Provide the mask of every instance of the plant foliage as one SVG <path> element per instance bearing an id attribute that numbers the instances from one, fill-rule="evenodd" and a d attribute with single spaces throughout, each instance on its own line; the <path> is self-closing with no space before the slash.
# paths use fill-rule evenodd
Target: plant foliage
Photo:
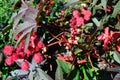
<path id="1" fill-rule="evenodd" d="M 0 64 L 1 68 L 0 72 L 3 80 L 8 80 L 12 79 L 19 80 L 114 80 L 119 80 L 120 48 L 120 7 L 119 9 L 120 1 L 118 0 L 61 0 L 22 0 L 14 1 L 10 0 L 10 3 L 6 3 L 7 0 L 4 1 L 0 1 L 0 14 L 2 14 L 0 20 L 1 24 L 0 25 L 1 29 L 0 36 Z M 5 6 L 2 5 L 6 2 Z"/>

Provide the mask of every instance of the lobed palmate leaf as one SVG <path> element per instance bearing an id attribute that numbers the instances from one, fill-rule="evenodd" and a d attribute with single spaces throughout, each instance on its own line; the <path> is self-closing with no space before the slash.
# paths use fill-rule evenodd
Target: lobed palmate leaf
<path id="1" fill-rule="evenodd" d="M 18 40 L 17 39 L 16 47 L 22 39 L 23 40 L 25 41 L 25 46 L 26 44 L 25 48 L 27 48 L 29 43 L 29 39 L 31 35 L 31 33 L 34 29 L 35 31 L 37 27 L 36 19 L 38 11 L 38 7 L 34 8 L 31 8 L 26 2 L 22 0 L 22 5 L 20 9 L 17 14 L 15 13 L 13 17 L 14 21 L 13 26 L 13 38 L 14 40 L 16 36 L 21 33 L 21 34 Z"/>
<path id="2" fill-rule="evenodd" d="M 6 80 L 12 80 L 16 78 L 23 77 L 24 75 L 24 77 L 28 75 L 29 73 L 29 71 L 19 70 L 21 69 L 17 69 L 13 71 L 11 71 L 11 75 L 6 78 Z"/>

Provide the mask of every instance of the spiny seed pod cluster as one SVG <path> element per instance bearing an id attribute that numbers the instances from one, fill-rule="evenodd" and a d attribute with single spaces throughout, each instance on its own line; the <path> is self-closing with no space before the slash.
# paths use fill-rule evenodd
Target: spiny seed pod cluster
<path id="1" fill-rule="evenodd" d="M 22 68 L 20 69 L 27 70 L 29 69 L 29 58 L 31 58 L 31 56 L 36 63 L 39 63 L 44 60 L 43 59 L 42 53 L 41 53 L 43 48 L 45 48 L 45 47 L 44 43 L 40 40 L 39 39 L 36 33 L 37 32 L 33 32 L 31 38 L 30 37 L 30 42 L 28 46 L 28 49 L 25 50 L 25 45 L 23 41 L 21 41 L 19 45 L 15 48 L 14 47 L 10 45 L 6 45 L 3 50 L 3 53 L 8 57 L 5 59 L 5 63 L 9 66 L 11 66 L 16 60 L 20 59 L 24 59 L 20 66 Z"/>

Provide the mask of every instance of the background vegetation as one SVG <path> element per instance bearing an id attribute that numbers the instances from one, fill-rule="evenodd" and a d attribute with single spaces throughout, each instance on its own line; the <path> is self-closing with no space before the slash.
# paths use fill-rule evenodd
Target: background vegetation
<path id="1" fill-rule="evenodd" d="M 0 78 L 3 80 L 61 80 L 116 80 L 120 79 L 119 69 L 120 59 L 120 7 L 120 1 L 118 0 L 61 0 L 0 0 Z M 14 54 L 18 55 L 13 58 L 16 58 L 12 64 L 6 60 Z M 13 49 L 12 53 L 5 53 L 5 46 L 10 46 L 9 52 L 11 48 Z M 19 49 L 24 53 L 22 58 L 17 54 L 17 48 L 21 48 Z M 38 52 L 38 54 L 35 58 L 35 56 Z M 28 54 L 29 50 L 31 52 Z"/>

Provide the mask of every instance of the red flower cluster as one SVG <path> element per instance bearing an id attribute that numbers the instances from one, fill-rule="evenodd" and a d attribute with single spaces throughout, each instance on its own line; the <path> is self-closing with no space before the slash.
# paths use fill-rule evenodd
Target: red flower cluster
<path id="1" fill-rule="evenodd" d="M 3 50 L 4 54 L 8 56 L 11 55 L 12 55 L 14 49 L 13 46 L 8 45 L 6 46 L 5 46 Z"/>
<path id="2" fill-rule="evenodd" d="M 40 63 L 43 59 L 43 57 L 41 53 L 40 54 L 40 50 L 43 50 L 41 49 L 46 47 L 45 46 L 42 41 L 41 42 L 34 31 L 32 35 L 33 36 L 31 36 L 29 45 L 27 50 L 23 49 L 25 48 L 25 45 L 23 41 L 21 41 L 19 45 L 15 48 L 12 47 L 14 46 L 7 45 L 4 47 L 3 52 L 7 57 L 5 60 L 5 63 L 10 66 L 11 65 L 17 60 L 20 59 L 24 59 L 22 63 L 21 64 L 21 69 L 26 70 L 30 69 L 29 68 L 29 62 L 26 60 L 28 59 L 32 56 L 34 61 L 37 63 Z"/>
<path id="3" fill-rule="evenodd" d="M 104 33 L 96 38 L 99 40 L 105 41 L 104 42 L 103 46 L 106 48 L 110 42 L 111 39 L 113 34 L 113 31 L 109 31 L 109 27 L 107 27 L 104 29 Z"/>
<path id="4" fill-rule="evenodd" d="M 120 52 L 120 40 L 116 40 L 120 37 L 120 32 L 114 32 L 111 30 L 109 30 L 109 27 L 107 27 L 104 29 L 104 33 L 96 38 L 99 40 L 100 40 L 104 42 L 103 47 L 106 48 L 109 46 L 107 45 L 111 43 L 111 40 L 115 40 L 116 42 L 115 46 L 117 51 Z"/>
<path id="5" fill-rule="evenodd" d="M 78 27 L 84 25 L 85 22 L 88 21 L 89 21 L 90 17 L 92 14 L 90 11 L 84 8 L 81 8 L 81 14 L 78 10 L 74 10 L 72 14 L 73 14 L 73 16 L 70 21 L 71 31 L 71 35 L 72 39 L 71 43 L 74 44 L 76 43 L 75 38 L 76 38 L 76 34 L 78 34 Z"/>

